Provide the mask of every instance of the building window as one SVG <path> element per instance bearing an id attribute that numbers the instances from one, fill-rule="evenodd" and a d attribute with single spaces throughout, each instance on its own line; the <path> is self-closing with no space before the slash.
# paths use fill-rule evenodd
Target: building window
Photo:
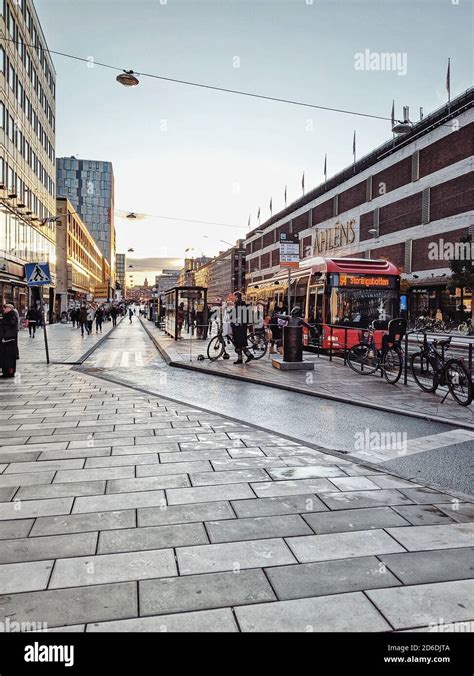
<path id="1" fill-rule="evenodd" d="M 411 159 L 411 177 L 412 181 L 416 181 L 419 180 L 419 156 L 420 154 L 418 150 L 412 154 Z"/>
<path id="2" fill-rule="evenodd" d="M 6 73 L 5 72 L 5 52 L 3 48 L 4 47 L 0 47 L 0 72 Z"/>
<path id="3" fill-rule="evenodd" d="M 412 273 L 412 240 L 408 240 L 405 242 L 404 263 L 404 273 Z"/>
<path id="4" fill-rule="evenodd" d="M 426 224 L 430 222 L 430 188 L 425 188 L 422 193 L 422 224 Z"/>

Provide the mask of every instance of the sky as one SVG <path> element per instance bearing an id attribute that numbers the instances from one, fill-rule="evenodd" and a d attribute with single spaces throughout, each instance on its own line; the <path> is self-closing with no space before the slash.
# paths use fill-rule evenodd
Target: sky
<path id="1" fill-rule="evenodd" d="M 245 235 L 250 214 L 252 229 L 258 225 L 257 212 L 261 208 L 261 223 L 269 217 L 269 202 L 272 197 L 274 214 L 284 206 L 284 189 L 287 184 L 288 203 L 301 196 L 301 178 L 304 170 L 306 191 L 322 182 L 325 153 L 329 177 L 352 163 L 353 134 L 356 130 L 357 158 L 364 155 L 391 137 L 390 120 L 380 120 L 224 93 L 141 76 L 139 86 L 127 89 L 114 81 L 118 72 L 94 64 L 100 62 L 129 70 L 390 118 L 393 98 L 397 119 L 402 117 L 402 106 L 409 105 L 411 120 L 418 121 L 420 106 L 426 115 L 446 101 L 446 75 L 448 56 L 451 60 L 451 98 L 472 86 L 473 3 L 468 0 L 197 0 L 35 0 L 35 5 L 50 49 L 86 58 L 88 63 L 52 55 L 57 73 L 56 155 L 112 161 L 114 169 L 118 253 L 133 248 L 133 283 L 141 283 L 146 274 L 151 281 L 162 267 L 178 267 L 185 256 L 214 255 Z M 369 69 L 379 53 L 396 53 L 395 65 L 387 70 Z M 119 215 L 130 211 L 147 216 L 130 222 Z"/>

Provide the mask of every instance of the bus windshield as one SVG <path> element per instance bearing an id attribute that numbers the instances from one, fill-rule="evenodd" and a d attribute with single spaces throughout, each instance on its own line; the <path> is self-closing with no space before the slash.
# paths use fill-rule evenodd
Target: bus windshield
<path id="1" fill-rule="evenodd" d="M 367 328 L 373 320 L 388 321 L 398 316 L 398 293 L 396 289 L 391 289 L 332 287 L 328 296 L 327 323 L 332 324 L 341 324 L 348 327 Z"/>

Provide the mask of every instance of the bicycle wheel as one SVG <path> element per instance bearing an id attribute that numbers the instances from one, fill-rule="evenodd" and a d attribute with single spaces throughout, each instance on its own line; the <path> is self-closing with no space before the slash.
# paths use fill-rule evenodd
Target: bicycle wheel
<path id="1" fill-rule="evenodd" d="M 467 323 L 468 322 L 462 322 L 458 327 L 458 332 L 463 333 L 461 334 L 467 335 L 469 332 L 469 327 Z"/>
<path id="2" fill-rule="evenodd" d="M 207 348 L 207 352 L 208 358 L 212 361 L 214 361 L 221 357 L 225 351 L 225 348 L 222 336 L 218 335 L 213 338 L 210 341 Z"/>
<path id="3" fill-rule="evenodd" d="M 364 343 L 359 343 L 350 348 L 347 354 L 347 363 L 352 370 L 360 375 L 369 375 L 374 373 L 377 369 L 379 365 L 379 359 L 376 351 Z"/>
<path id="4" fill-rule="evenodd" d="M 473 388 L 470 374 L 463 362 L 457 359 L 449 359 L 445 365 L 445 372 L 446 382 L 450 392 L 454 399 L 462 406 L 467 406 L 472 402 L 473 396 Z"/>
<path id="5" fill-rule="evenodd" d="M 436 366 L 430 358 L 421 351 L 411 355 L 411 370 L 414 380 L 421 389 L 426 392 L 435 392 L 438 385 L 438 376 Z"/>
<path id="6" fill-rule="evenodd" d="M 396 384 L 401 377 L 403 365 L 403 354 L 400 348 L 392 346 L 388 349 L 384 355 L 383 364 L 382 364 L 384 376 L 386 381 L 391 384 Z"/>
<path id="7" fill-rule="evenodd" d="M 264 335 L 254 333 L 248 334 L 248 348 L 252 354 L 255 359 L 260 359 L 266 355 L 268 347 L 268 342 Z"/>

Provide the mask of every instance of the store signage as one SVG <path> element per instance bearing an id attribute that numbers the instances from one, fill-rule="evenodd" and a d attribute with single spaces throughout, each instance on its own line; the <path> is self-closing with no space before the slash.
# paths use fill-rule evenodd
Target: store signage
<path id="1" fill-rule="evenodd" d="M 391 277 L 371 276 L 363 276 L 344 274 L 340 274 L 339 286 L 351 286 L 372 288 L 373 287 L 390 287 L 391 283 Z"/>
<path id="2" fill-rule="evenodd" d="M 280 267 L 293 268 L 299 268 L 300 252 L 298 233 L 282 233 L 280 236 Z"/>
<path id="3" fill-rule="evenodd" d="M 356 238 L 355 225 L 356 221 L 352 219 L 343 224 L 338 222 L 333 226 L 324 230 L 316 229 L 312 255 L 318 255 L 334 249 L 352 244 Z"/>

